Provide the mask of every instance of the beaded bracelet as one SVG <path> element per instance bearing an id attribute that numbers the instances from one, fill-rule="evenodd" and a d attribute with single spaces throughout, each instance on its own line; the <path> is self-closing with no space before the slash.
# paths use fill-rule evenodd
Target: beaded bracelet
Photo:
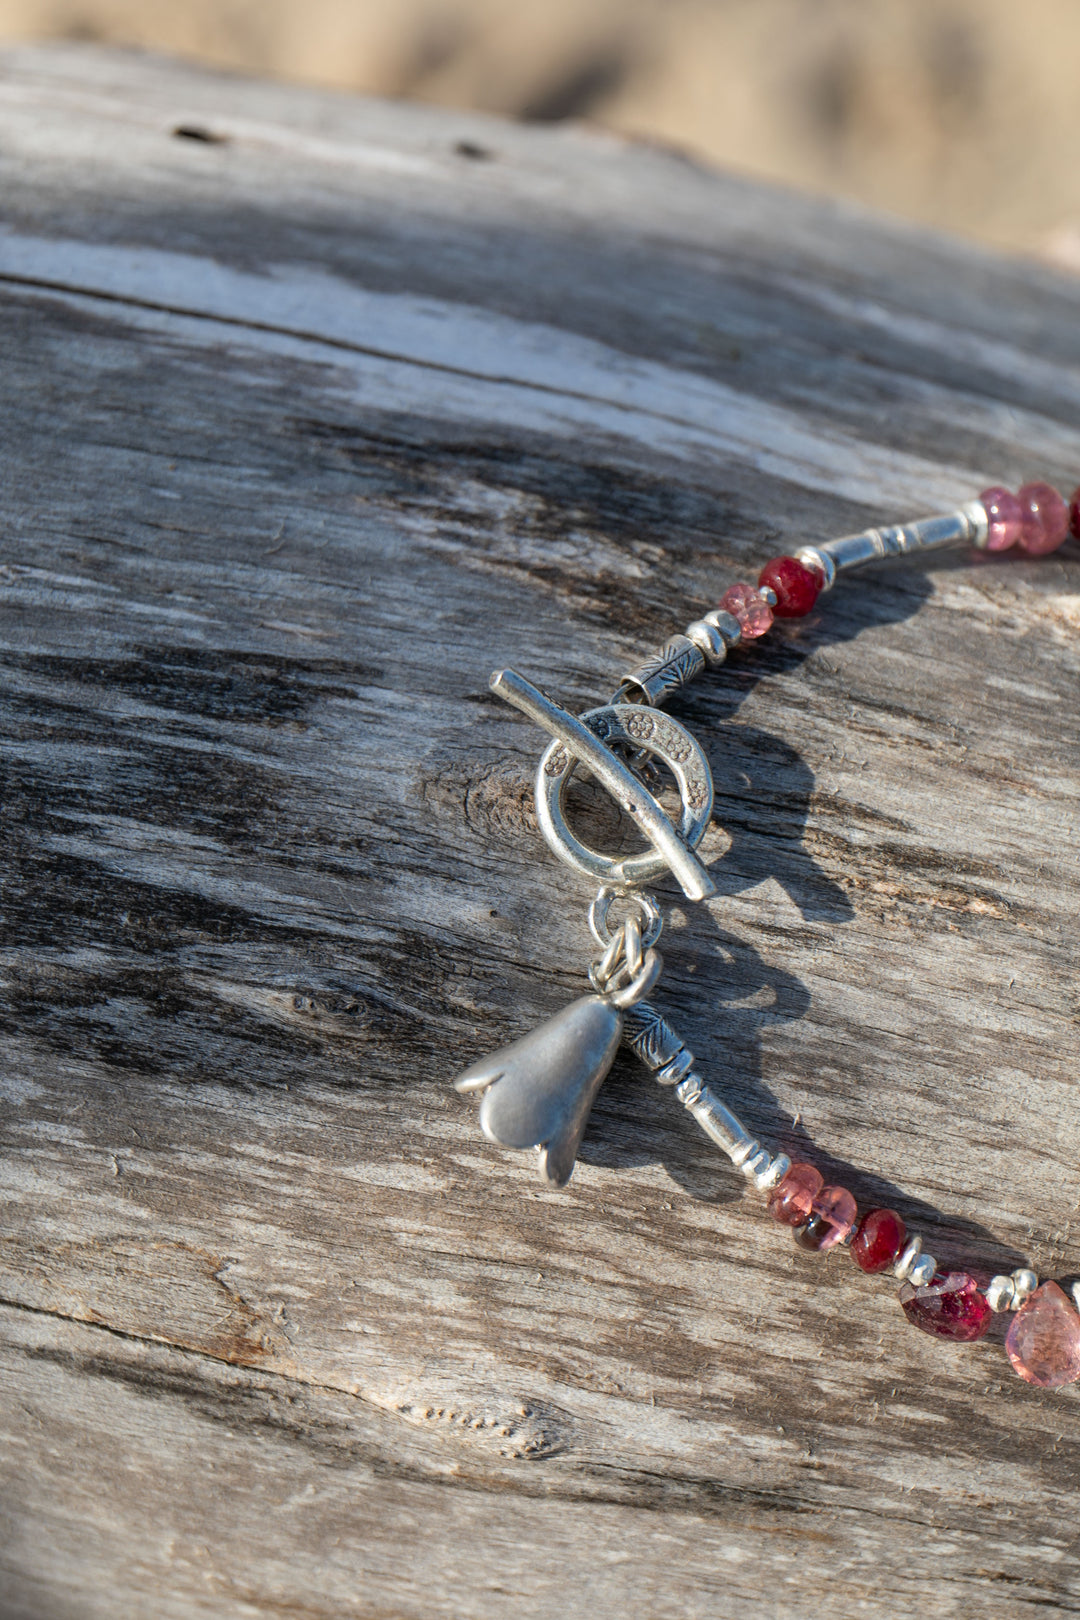
<path id="1" fill-rule="evenodd" d="M 576 718 L 511 669 L 494 673 L 489 684 L 551 736 L 536 773 L 537 822 L 553 853 L 598 888 L 587 918 L 601 953 L 588 968 L 592 990 L 538 1029 L 464 1071 L 454 1083 L 460 1092 L 481 1094 L 480 1121 L 485 1134 L 500 1145 L 537 1150 L 542 1177 L 554 1187 L 569 1181 L 593 1099 L 624 1041 L 766 1198 L 773 1220 L 790 1227 L 800 1248 L 821 1252 L 846 1245 L 862 1271 L 889 1272 L 900 1281 L 899 1300 L 909 1320 L 926 1332 L 961 1342 L 980 1338 L 995 1312 L 1014 1312 L 1004 1344 L 1014 1370 L 1029 1383 L 1050 1387 L 1080 1379 L 1080 1282 L 1070 1290 L 1023 1267 L 982 1287 L 968 1271 L 942 1272 L 895 1210 L 878 1208 L 861 1214 L 849 1190 L 828 1185 L 815 1167 L 766 1150 L 695 1071 L 693 1056 L 665 1018 L 645 999 L 661 974 L 662 909 L 646 886 L 670 871 L 690 899 L 707 899 L 716 889 L 695 852 L 713 813 L 713 786 L 707 759 L 692 735 L 660 707 L 684 685 L 769 630 L 775 618 L 803 618 L 843 572 L 875 560 L 966 543 L 994 553 L 1014 546 L 1029 556 L 1047 555 L 1080 531 L 1080 488 L 1069 505 L 1051 485 L 1031 482 L 1015 493 L 993 486 L 954 513 L 836 539 L 766 563 L 755 586 L 740 582 L 727 589 L 718 607 L 671 639 L 658 654 L 624 676 L 610 703 Z M 639 855 L 616 857 L 594 850 L 572 833 L 565 815 L 566 788 L 579 766 L 592 775 L 634 821 L 650 847 Z M 673 776 L 681 804 L 676 824 L 656 796 L 666 781 L 661 765 Z"/>

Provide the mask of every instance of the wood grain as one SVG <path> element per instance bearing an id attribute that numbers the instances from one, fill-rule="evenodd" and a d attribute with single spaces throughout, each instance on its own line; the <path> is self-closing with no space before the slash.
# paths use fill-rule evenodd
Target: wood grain
<path id="1" fill-rule="evenodd" d="M 5 1620 L 145 1616 L 776 1616 L 1023 1616 L 1080 1612 L 1078 1394 L 1034 1390 L 1012 1377 L 999 1340 L 953 1347 L 910 1331 L 887 1284 L 797 1251 L 670 1097 L 623 1059 L 601 1093 L 572 1184 L 546 1192 L 527 1158 L 486 1144 L 450 1077 L 580 993 L 589 949 L 582 891 L 538 839 L 529 788 L 539 737 L 486 691 L 489 670 L 510 661 L 570 705 L 606 699 L 618 674 L 777 550 L 970 496 L 990 479 L 1074 481 L 1080 466 L 1080 291 L 1073 282 L 831 205 L 745 185 L 644 146 L 206 76 L 152 61 L 74 50 L 8 54 L 0 81 L 3 795 L 2 1577 Z M 906 1215 L 942 1262 L 1079 1271 L 1076 939 L 1080 560 L 1072 547 L 1042 563 L 961 559 L 869 572 L 695 689 L 677 711 L 707 747 L 718 786 L 717 824 L 703 846 L 721 893 L 708 907 L 673 908 L 660 1002 L 753 1130 Z"/>

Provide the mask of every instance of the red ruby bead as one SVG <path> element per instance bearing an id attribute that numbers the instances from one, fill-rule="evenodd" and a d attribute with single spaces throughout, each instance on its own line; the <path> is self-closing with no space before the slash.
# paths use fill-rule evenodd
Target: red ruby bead
<path id="1" fill-rule="evenodd" d="M 1032 483 L 1024 486 L 1017 492 L 1023 515 L 1021 531 L 1018 541 L 1019 547 L 1030 555 L 1045 555 L 1058 548 L 1067 537 L 1069 529 L 1069 510 L 1062 496 L 1050 485 L 1043 483 Z"/>
<path id="2" fill-rule="evenodd" d="M 793 557 L 787 556 L 771 560 L 762 568 L 758 581 L 759 589 L 770 588 L 777 598 L 773 611 L 777 618 L 792 618 L 804 616 L 811 611 L 822 588 L 823 578 L 818 570 L 812 569 Z"/>
<path id="3" fill-rule="evenodd" d="M 884 1271 L 896 1262 L 906 1243 L 906 1226 L 900 1215 L 891 1209 L 880 1208 L 869 1211 L 860 1222 L 851 1244 L 851 1254 L 862 1270 L 872 1273 Z"/>
<path id="4" fill-rule="evenodd" d="M 924 1331 L 952 1340 L 968 1342 L 978 1339 L 985 1333 L 993 1313 L 985 1297 L 979 1292 L 975 1279 L 966 1273 L 953 1272 L 946 1274 L 937 1273 L 928 1285 L 916 1287 L 906 1281 L 899 1290 L 899 1298 L 908 1320 Z"/>
<path id="5" fill-rule="evenodd" d="M 979 499 L 986 509 L 988 521 L 986 549 L 994 552 L 1008 549 L 1016 543 L 1020 536 L 1023 520 L 1023 511 L 1018 497 L 1004 487 L 994 486 L 980 493 Z"/>
<path id="6" fill-rule="evenodd" d="M 1070 506 L 1070 532 L 1074 538 L 1080 539 L 1080 487 L 1072 495 Z"/>
<path id="7" fill-rule="evenodd" d="M 814 1167 L 805 1163 L 795 1163 L 770 1195 L 767 1204 L 768 1211 L 777 1222 L 793 1226 L 801 1226 L 810 1218 L 814 1199 L 823 1187 L 823 1175 Z"/>

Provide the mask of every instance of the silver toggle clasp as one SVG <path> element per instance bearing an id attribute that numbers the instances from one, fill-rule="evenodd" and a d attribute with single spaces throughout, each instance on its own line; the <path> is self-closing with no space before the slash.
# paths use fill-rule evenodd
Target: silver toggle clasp
<path id="1" fill-rule="evenodd" d="M 592 710 L 577 719 L 510 668 L 491 675 L 490 688 L 524 713 L 554 738 L 540 760 L 536 785 L 537 813 L 542 832 L 554 853 L 570 867 L 605 887 L 622 890 L 651 883 L 669 869 L 689 899 L 700 900 L 715 894 L 715 885 L 694 852 L 708 826 L 715 798 L 708 760 L 691 734 L 670 716 L 647 706 L 621 703 Z M 569 830 L 563 804 L 567 786 L 578 763 L 586 767 L 636 823 L 653 848 L 637 856 L 614 858 L 590 849 Z M 668 765 L 679 790 L 682 812 L 676 829 L 658 802 L 613 748 L 621 744 L 629 751 L 651 753 Z"/>

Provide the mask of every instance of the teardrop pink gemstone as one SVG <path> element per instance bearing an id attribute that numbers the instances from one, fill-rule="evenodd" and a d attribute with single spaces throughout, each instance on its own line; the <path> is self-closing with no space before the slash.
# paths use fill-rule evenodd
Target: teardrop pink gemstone
<path id="1" fill-rule="evenodd" d="M 1030 1383 L 1044 1387 L 1056 1387 L 1080 1379 L 1080 1315 L 1058 1283 L 1050 1281 L 1040 1286 L 1014 1316 L 1006 1337 L 1006 1351 L 1016 1373 Z"/>
<path id="2" fill-rule="evenodd" d="M 899 1297 L 908 1320 L 926 1332 L 956 1341 L 973 1341 L 984 1334 L 994 1313 L 971 1275 L 960 1272 L 937 1273 L 928 1285 L 917 1287 L 906 1281 L 900 1288 Z"/>

